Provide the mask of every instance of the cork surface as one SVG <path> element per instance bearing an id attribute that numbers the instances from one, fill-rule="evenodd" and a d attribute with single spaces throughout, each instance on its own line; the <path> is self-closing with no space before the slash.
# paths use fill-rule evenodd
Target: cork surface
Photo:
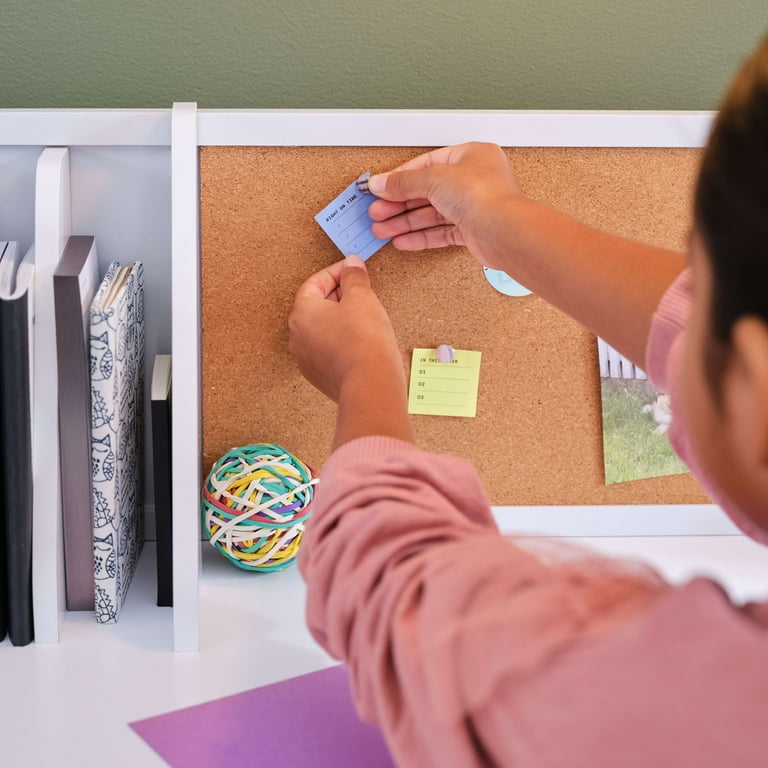
<path id="1" fill-rule="evenodd" d="M 407 371 L 412 348 L 445 344 L 483 352 L 476 419 L 412 416 L 419 444 L 426 449 L 465 457 L 476 465 L 493 505 L 681 503 L 704 503 L 709 501 L 690 474 L 604 486 L 599 377 L 595 336 L 537 297 L 511 298 L 498 293 L 487 282 L 478 263 L 462 248 L 420 253 L 399 253 L 389 244 L 368 261 L 372 283 L 392 319 Z M 278 442 L 318 470 L 329 455 L 336 407 L 304 381 L 287 349 L 287 320 L 297 287 L 310 274 L 341 257 L 312 217 L 364 170 L 385 171 L 424 150 L 412 148 L 242 147 L 205 147 L 200 150 L 201 196 L 204 471 L 230 447 L 256 442 Z M 676 149 L 546 149 L 508 149 L 525 193 L 608 231 L 682 250 L 690 222 L 690 199 L 699 151 Z"/>

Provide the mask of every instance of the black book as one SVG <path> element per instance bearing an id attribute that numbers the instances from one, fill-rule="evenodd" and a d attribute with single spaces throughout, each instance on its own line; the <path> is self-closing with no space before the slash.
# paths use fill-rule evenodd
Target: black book
<path id="1" fill-rule="evenodd" d="M 5 531 L 5 502 L 4 495 L 0 492 L 0 642 L 6 637 L 8 626 L 8 595 L 6 552 Z M 0 406 L 0 483 L 5 483 L 4 470 L 6 459 L 5 450 L 2 438 L 3 411 Z M 9 245 L 8 241 L 0 241 L 0 264 Z"/>
<path id="2" fill-rule="evenodd" d="M 90 236 L 72 236 L 68 240 L 53 277 L 57 356 L 61 483 L 66 596 L 67 610 L 94 610 L 94 568 L 92 512 L 91 417 L 89 314 L 90 305 L 99 283 L 97 258 L 94 238 Z"/>
<path id="3" fill-rule="evenodd" d="M 2 414 L 0 425 L 0 440 L 3 454 L 1 495 L 4 520 L 5 558 L 8 634 L 13 645 L 26 645 L 34 639 L 32 601 L 32 497 L 33 491 L 32 468 L 31 379 L 31 361 L 33 317 L 32 289 L 33 285 L 34 257 L 32 248 L 21 260 L 16 242 L 8 245 L 0 263 L 0 410 Z"/>
<path id="4" fill-rule="evenodd" d="M 151 388 L 151 417 L 156 535 L 157 591 L 157 606 L 173 606 L 172 543 L 172 494 L 171 469 L 171 355 L 159 354 L 154 358 Z"/>

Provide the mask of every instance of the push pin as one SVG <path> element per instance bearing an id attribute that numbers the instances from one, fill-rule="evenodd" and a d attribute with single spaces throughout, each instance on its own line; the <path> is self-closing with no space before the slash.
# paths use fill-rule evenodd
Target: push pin
<path id="1" fill-rule="evenodd" d="M 361 193 L 368 194 L 370 191 L 368 181 L 371 176 L 371 171 L 365 171 L 356 181 L 357 188 Z"/>
<path id="2" fill-rule="evenodd" d="M 454 361 L 455 351 L 450 345 L 442 344 L 435 349 L 437 361 L 441 363 L 450 363 Z"/>

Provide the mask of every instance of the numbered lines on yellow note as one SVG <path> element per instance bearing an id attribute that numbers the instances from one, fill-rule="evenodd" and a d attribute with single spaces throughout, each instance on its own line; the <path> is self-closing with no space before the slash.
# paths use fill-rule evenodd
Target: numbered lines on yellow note
<path id="1" fill-rule="evenodd" d="M 436 350 L 427 348 L 415 348 L 412 356 L 408 411 L 412 414 L 469 417 L 476 417 L 481 352 L 476 351 L 462 350 L 454 350 L 453 360 L 449 362 L 439 362 L 436 356 Z"/>

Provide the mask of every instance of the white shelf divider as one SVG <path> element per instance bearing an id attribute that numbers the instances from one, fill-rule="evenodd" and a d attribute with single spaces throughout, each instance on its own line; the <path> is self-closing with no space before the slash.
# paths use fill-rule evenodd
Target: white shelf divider
<path id="1" fill-rule="evenodd" d="M 199 218 L 199 168 L 197 134 L 197 108 L 195 103 L 176 103 L 172 109 L 171 178 L 171 240 L 172 275 L 171 280 L 173 377 L 172 418 L 173 566 L 174 647 L 175 651 L 199 651 L 201 545 L 200 506 L 199 497 L 201 485 L 201 384 L 200 342 L 201 336 Z"/>
<path id="2" fill-rule="evenodd" d="M 53 273 L 71 232 L 71 209 L 69 153 L 67 148 L 45 148 L 37 163 L 35 202 L 35 322 L 33 354 L 32 430 L 33 440 L 33 612 L 36 641 L 42 643 L 58 643 L 65 605 L 63 543 L 59 457 L 58 396 L 55 319 L 53 293 Z"/>

